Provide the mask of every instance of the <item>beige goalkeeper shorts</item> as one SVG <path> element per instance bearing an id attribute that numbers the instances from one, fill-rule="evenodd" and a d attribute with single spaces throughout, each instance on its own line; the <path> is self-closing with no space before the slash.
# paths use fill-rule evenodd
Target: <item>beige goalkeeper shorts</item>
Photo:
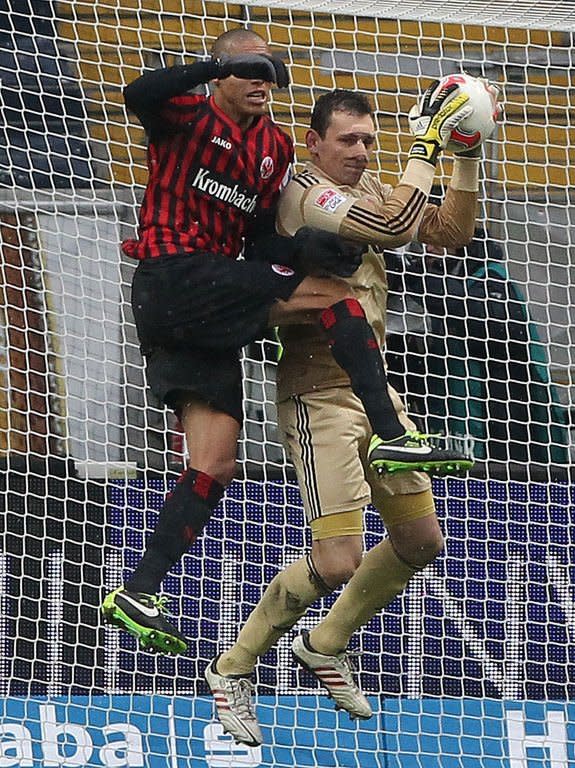
<path id="1" fill-rule="evenodd" d="M 307 519 L 310 523 L 320 517 L 360 509 L 372 501 L 377 505 L 378 498 L 420 493 L 431 489 L 431 480 L 426 474 L 418 472 L 401 472 L 389 478 L 370 471 L 367 465 L 367 453 L 372 430 L 361 403 L 349 387 L 338 387 L 292 397 L 278 404 L 278 421 L 289 456 L 294 465 Z M 406 414 L 404 406 L 397 392 L 389 386 L 390 395 L 400 421 L 408 430 L 417 428 Z"/>

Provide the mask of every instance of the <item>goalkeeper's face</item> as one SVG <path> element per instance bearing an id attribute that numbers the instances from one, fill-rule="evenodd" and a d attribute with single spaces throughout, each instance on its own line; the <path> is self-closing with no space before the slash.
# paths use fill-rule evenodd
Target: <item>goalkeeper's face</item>
<path id="1" fill-rule="evenodd" d="M 376 140 L 374 123 L 372 118 L 369 114 L 361 115 L 341 110 L 336 110 L 331 115 L 328 126 L 323 137 L 314 130 L 307 131 L 307 145 L 315 164 L 327 175 L 339 184 L 353 186 L 358 183 L 369 162 L 372 150 Z"/>

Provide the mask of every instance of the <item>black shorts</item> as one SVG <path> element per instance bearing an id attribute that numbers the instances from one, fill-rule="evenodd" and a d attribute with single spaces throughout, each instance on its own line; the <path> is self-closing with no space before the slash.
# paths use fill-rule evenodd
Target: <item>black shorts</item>
<path id="1" fill-rule="evenodd" d="M 147 378 L 150 388 L 156 397 L 180 416 L 181 407 L 186 400 L 186 395 L 192 393 L 219 410 L 230 415 L 242 426 L 243 420 L 243 398 L 241 365 L 238 350 L 208 350 L 196 348 L 178 351 L 157 348 L 145 356 Z"/>
<path id="2" fill-rule="evenodd" d="M 142 351 L 147 361 L 148 381 L 155 395 L 174 408 L 174 390 L 193 391 L 222 411 L 229 413 L 241 423 L 241 369 L 238 357 L 238 349 L 266 335 L 270 309 L 277 299 L 287 300 L 305 276 L 264 262 L 234 261 L 218 254 L 194 253 L 139 262 L 132 285 L 132 307 Z"/>

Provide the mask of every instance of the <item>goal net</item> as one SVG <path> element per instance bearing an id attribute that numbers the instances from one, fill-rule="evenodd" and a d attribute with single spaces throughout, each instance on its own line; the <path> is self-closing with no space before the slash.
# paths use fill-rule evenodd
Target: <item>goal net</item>
<path id="1" fill-rule="evenodd" d="M 574 11 L 572 2 L 391 2 L 320 0 L 237 4 L 195 0 L 12 0 L 0 4 L 0 467 L 0 766 L 334 767 L 392 768 L 567 768 L 575 762 L 574 654 L 575 626 L 573 495 L 569 472 L 575 307 L 575 156 Z M 239 747 L 221 732 L 202 674 L 209 661 L 228 647 L 275 573 L 307 552 L 310 542 L 297 486 L 276 426 L 274 375 L 278 348 L 273 336 L 243 351 L 245 418 L 236 479 L 201 538 L 163 584 L 176 620 L 189 641 L 188 653 L 176 659 L 140 652 L 132 638 L 102 625 L 98 609 L 104 594 L 122 583 L 139 558 L 160 506 L 184 464 L 186 449 L 178 423 L 149 393 L 128 301 L 134 264 L 120 253 L 120 242 L 133 235 L 146 175 L 145 133 L 123 106 L 122 87 L 148 69 L 206 57 L 216 36 L 239 25 L 258 31 L 286 61 L 293 84 L 273 94 L 272 116 L 295 139 L 298 164 L 306 160 L 304 137 L 314 99 L 334 87 L 356 89 L 371 96 L 379 133 L 371 168 L 394 185 L 405 166 L 409 140 L 406 115 L 418 94 L 436 77 L 465 70 L 501 85 L 506 116 L 485 148 L 477 238 L 464 275 L 451 257 L 440 270 L 416 243 L 390 257 L 388 372 L 422 429 L 439 430 L 478 459 L 470 478 L 434 480 L 434 494 L 447 545 L 444 552 L 354 638 L 358 679 L 376 714 L 361 724 L 340 713 L 290 658 L 293 633 L 316 624 L 334 598 L 317 603 L 257 667 L 257 708 L 264 735 L 262 748 Z M 365 511 L 365 548 L 385 537 L 378 514 L 370 507 Z M 451 175 L 448 155 L 437 169 L 438 196 Z M 443 288 L 430 304 L 426 280 L 431 274 Z"/>

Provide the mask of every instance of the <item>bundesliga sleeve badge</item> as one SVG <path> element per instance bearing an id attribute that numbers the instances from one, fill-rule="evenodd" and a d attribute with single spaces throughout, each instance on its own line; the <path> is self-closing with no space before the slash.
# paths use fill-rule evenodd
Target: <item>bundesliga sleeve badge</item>
<path id="1" fill-rule="evenodd" d="M 322 209 L 327 213 L 334 213 L 340 205 L 344 203 L 347 199 L 347 197 L 339 191 L 332 188 L 330 188 L 323 191 L 316 200 L 314 204 Z"/>

